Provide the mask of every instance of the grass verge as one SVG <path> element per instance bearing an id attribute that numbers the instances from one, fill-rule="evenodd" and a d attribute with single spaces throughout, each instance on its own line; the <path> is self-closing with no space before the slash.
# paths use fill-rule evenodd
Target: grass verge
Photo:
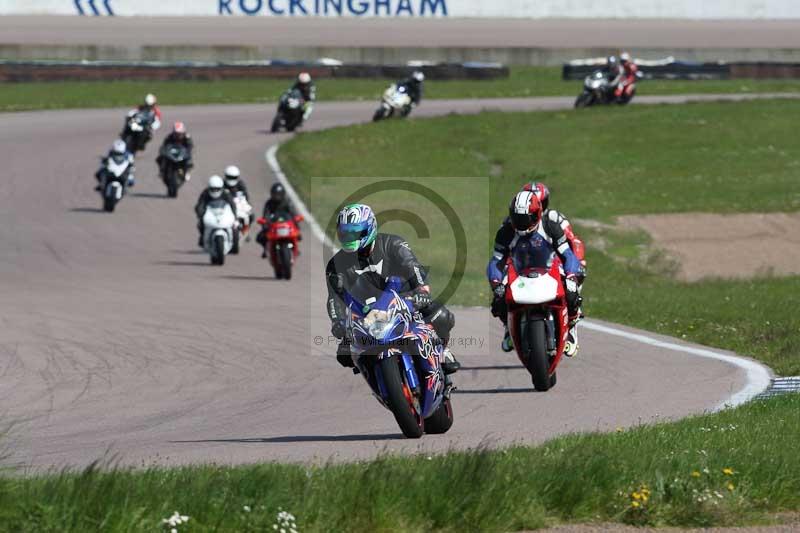
<path id="1" fill-rule="evenodd" d="M 281 93 L 289 84 L 288 80 L 263 79 L 257 80 L 193 81 L 150 81 L 26 83 L 0 83 L 0 111 L 12 111 L 71 108 L 95 108 L 129 106 L 137 102 L 148 92 L 156 93 L 164 105 L 255 103 L 275 102 Z M 551 96 L 570 96 L 578 94 L 581 84 L 576 81 L 565 82 L 561 80 L 559 68 L 545 67 L 513 67 L 509 79 L 482 81 L 430 81 L 426 83 L 426 97 L 434 99 Z M 640 94 L 731 93 L 781 92 L 800 92 L 800 80 L 729 80 L 693 82 L 692 81 L 648 81 L 640 84 Z M 378 100 L 390 80 L 341 79 L 319 80 L 319 97 L 324 101 Z"/>
<path id="2" fill-rule="evenodd" d="M 640 525 L 705 526 L 766 522 L 775 513 L 800 508 L 800 465 L 794 447 L 800 436 L 797 414 L 800 409 L 800 394 L 756 402 L 737 409 L 667 424 L 640 427 L 621 433 L 573 435 L 554 439 L 542 446 L 451 453 L 444 456 L 386 457 L 366 463 L 314 466 L 268 464 L 244 467 L 209 466 L 168 469 L 104 471 L 94 468 L 78 473 L 51 474 L 21 478 L 0 475 L 0 531 L 75 532 L 101 530 L 115 532 L 170 530 L 160 522 L 177 511 L 190 517 L 185 531 L 270 531 L 281 509 L 294 513 L 298 531 L 516 531 L 564 522 L 620 521 Z"/>
<path id="3" fill-rule="evenodd" d="M 312 177 L 326 180 L 333 191 L 343 176 L 432 177 L 489 176 L 489 219 L 494 222 L 477 232 L 485 244 L 479 254 L 471 254 L 464 283 L 452 303 L 486 306 L 490 296 L 482 274 L 491 249 L 492 236 L 523 176 L 535 176 L 550 185 L 555 206 L 572 218 L 611 221 L 616 215 L 676 212 L 724 212 L 795 211 L 800 208 L 800 190 L 796 185 L 800 154 L 793 117 L 800 109 L 800 101 L 762 101 L 743 103 L 708 103 L 679 106 L 652 106 L 516 114 L 495 113 L 365 125 L 301 134 L 285 145 L 278 154 L 284 169 L 307 199 L 312 196 Z M 675 280 L 664 269 L 625 258 L 647 247 L 641 236 L 610 232 L 603 234 L 577 225 L 589 244 L 589 279 L 585 288 L 587 314 L 735 351 L 762 360 L 784 375 L 800 373 L 800 317 L 785 310 L 791 309 L 799 278 L 758 277 L 748 281 L 706 281 L 686 284 Z M 431 265 L 435 282 L 445 278 L 451 267 L 442 258 L 428 254 L 452 241 L 452 233 L 434 230 L 428 243 L 409 235 L 420 258 Z M 446 197 L 454 204 L 467 204 L 477 193 L 459 178 Z M 311 203 L 317 213 L 330 211 L 329 202 Z"/>

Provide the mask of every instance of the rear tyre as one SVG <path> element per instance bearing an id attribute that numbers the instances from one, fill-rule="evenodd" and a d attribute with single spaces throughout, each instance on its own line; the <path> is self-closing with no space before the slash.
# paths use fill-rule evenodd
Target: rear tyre
<path id="1" fill-rule="evenodd" d="M 282 246 L 278 251 L 278 256 L 283 276 L 282 275 L 283 279 L 290 280 L 292 276 L 292 250 L 287 246 Z"/>
<path id="2" fill-rule="evenodd" d="M 453 413 L 450 398 L 445 398 L 435 412 L 429 417 L 425 419 L 424 426 L 425 432 L 429 434 L 442 434 L 447 432 L 451 427 L 453 423 Z"/>
<path id="3" fill-rule="evenodd" d="M 214 237 L 212 245 L 212 264 L 220 266 L 224 264 L 225 258 L 225 237 L 222 235 L 218 235 Z"/>
<path id="4" fill-rule="evenodd" d="M 420 438 L 424 432 L 424 420 L 415 408 L 412 395 L 401 373 L 397 357 L 389 357 L 378 361 L 380 367 L 387 392 L 387 403 L 395 418 L 404 436 L 408 438 Z"/>
<path id="5" fill-rule="evenodd" d="M 549 367 L 549 359 L 546 348 L 546 332 L 545 325 L 543 320 L 526 321 L 526 326 L 522 336 L 525 346 L 523 346 L 526 356 L 526 367 L 531 375 L 534 388 L 538 391 L 547 391 L 551 386 L 551 379 L 548 373 Z"/>

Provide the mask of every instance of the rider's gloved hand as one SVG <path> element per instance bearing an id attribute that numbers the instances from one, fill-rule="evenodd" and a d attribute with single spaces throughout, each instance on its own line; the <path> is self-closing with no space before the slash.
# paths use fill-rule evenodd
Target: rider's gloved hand
<path id="1" fill-rule="evenodd" d="M 433 300 L 429 293 L 422 291 L 417 291 L 411 296 L 411 300 L 414 305 L 415 309 L 420 310 L 424 310 L 432 304 Z"/>
<path id="2" fill-rule="evenodd" d="M 493 292 L 496 298 L 501 299 L 505 297 L 506 287 L 500 282 L 494 282 L 492 283 L 493 287 Z"/>
<path id="3" fill-rule="evenodd" d="M 341 321 L 336 321 L 332 323 L 331 333 L 335 338 L 339 339 L 343 339 L 346 333 L 346 329 L 344 325 Z"/>

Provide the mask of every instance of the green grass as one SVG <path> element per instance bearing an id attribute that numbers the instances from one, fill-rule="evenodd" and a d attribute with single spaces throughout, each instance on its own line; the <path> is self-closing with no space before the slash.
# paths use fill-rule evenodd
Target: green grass
<path id="1" fill-rule="evenodd" d="M 124 532 L 165 530 L 159 522 L 177 510 L 191 518 L 179 531 L 271 531 L 279 508 L 295 514 L 299 531 L 512 531 L 536 528 L 555 523 L 617 521 L 643 525 L 704 526 L 769 522 L 780 512 L 800 508 L 800 465 L 795 448 L 800 436 L 800 395 L 792 395 L 675 423 L 641 427 L 621 433 L 573 435 L 554 439 L 539 447 L 518 447 L 497 451 L 452 452 L 444 456 L 386 457 L 371 462 L 316 466 L 268 464 L 233 468 L 212 466 L 104 472 L 93 468 L 83 472 L 0 478 L 0 531 L 73 532 L 96 531 Z"/>
<path id="2" fill-rule="evenodd" d="M 489 176 L 488 207 L 471 211 L 487 227 L 473 230 L 484 247 L 471 253 L 465 280 L 452 303 L 486 305 L 490 297 L 483 275 L 493 233 L 524 176 L 536 176 L 551 187 L 554 206 L 573 218 L 611 221 L 616 215 L 649 213 L 797 211 L 800 207 L 800 188 L 796 185 L 800 164 L 800 148 L 794 118 L 800 110 L 800 101 L 762 101 L 747 103 L 709 103 L 680 106 L 652 106 L 522 114 L 484 113 L 478 116 L 449 116 L 435 119 L 373 124 L 298 135 L 278 152 L 284 169 L 307 198 L 314 198 L 311 176 L 328 179 L 327 200 L 311 202 L 317 213 L 327 214 L 344 195 L 335 193 L 338 176 L 440 177 Z M 791 312 L 800 278 L 759 277 L 751 281 L 710 281 L 683 283 L 636 260 L 645 244 L 626 234 L 586 234 L 590 277 L 585 286 L 587 315 L 612 320 L 732 350 L 763 360 L 781 374 L 800 374 L 800 317 Z M 448 260 L 429 254 L 453 241 L 450 231 L 432 232 L 432 243 L 410 238 L 422 261 L 432 265 L 434 285 L 446 282 L 451 267 Z M 483 185 L 465 186 L 459 178 L 446 196 L 455 205 L 468 205 L 475 197 L 483 198 Z M 610 239 L 616 242 L 612 250 L 597 245 Z M 430 210 L 422 207 L 423 219 Z"/>
<path id="3" fill-rule="evenodd" d="M 274 102 L 289 84 L 289 80 L 262 79 L 258 80 L 194 81 L 151 81 L 27 83 L 0 83 L 0 111 L 19 111 L 23 110 L 131 106 L 149 92 L 157 93 L 163 105 L 258 103 Z M 472 98 L 577 95 L 580 89 L 580 81 L 565 82 L 561 80 L 559 67 L 513 67 L 509 79 L 486 81 L 430 81 L 426 83 L 426 98 Z M 695 82 L 679 81 L 653 81 L 640 84 L 640 94 L 800 92 L 800 80 L 728 80 Z M 323 79 L 318 82 L 320 100 L 376 100 L 391 80 L 342 79 Z"/>

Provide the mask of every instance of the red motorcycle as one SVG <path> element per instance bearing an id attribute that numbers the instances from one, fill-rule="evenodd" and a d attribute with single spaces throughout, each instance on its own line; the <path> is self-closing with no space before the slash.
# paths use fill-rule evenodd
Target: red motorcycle
<path id="1" fill-rule="evenodd" d="M 555 252 L 543 253 L 542 248 L 532 254 L 528 249 L 516 250 L 507 261 L 506 288 L 505 296 L 508 309 L 508 325 L 518 357 L 531 375 L 534 389 L 545 392 L 556 384 L 556 369 L 563 355 L 569 328 L 569 323 L 562 264 Z"/>
<path id="2" fill-rule="evenodd" d="M 300 215 L 290 218 L 280 214 L 273 214 L 268 222 L 263 216 L 256 221 L 264 227 L 262 231 L 266 237 L 266 243 L 269 253 L 269 258 L 275 272 L 276 278 L 290 280 L 292 276 L 292 268 L 295 260 L 299 253 L 298 241 L 302 238 L 298 225 L 304 218 Z"/>

